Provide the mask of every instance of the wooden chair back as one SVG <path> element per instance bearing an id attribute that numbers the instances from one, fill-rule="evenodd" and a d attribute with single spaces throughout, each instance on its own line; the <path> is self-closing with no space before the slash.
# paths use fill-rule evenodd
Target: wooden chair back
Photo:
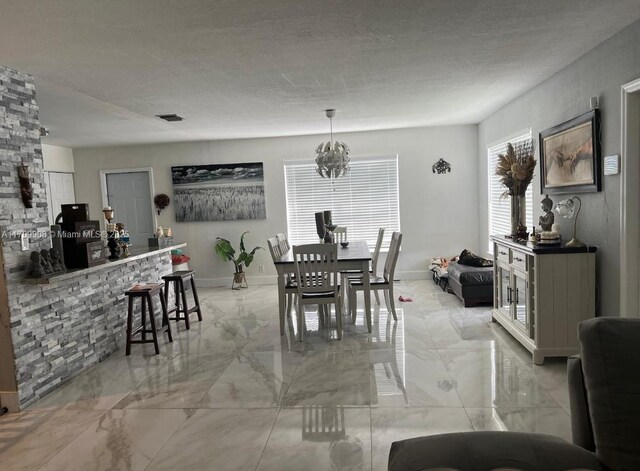
<path id="1" fill-rule="evenodd" d="M 269 250 L 273 259 L 274 262 L 281 257 L 283 253 L 280 248 L 280 246 L 276 237 L 272 237 L 267 239 Z"/>
<path id="2" fill-rule="evenodd" d="M 379 230 L 375 248 L 373 253 L 371 262 L 372 274 L 373 276 L 377 276 L 377 266 L 383 240 L 385 229 L 381 227 Z"/>
<path id="3" fill-rule="evenodd" d="M 383 275 L 385 280 L 390 283 L 393 281 L 396 266 L 399 254 L 400 247 L 402 239 L 402 234 L 399 232 L 394 232 L 392 235 L 390 247 L 385 264 Z"/>
<path id="4" fill-rule="evenodd" d="M 335 238 L 336 243 L 344 242 L 348 241 L 347 234 L 347 227 L 345 226 L 338 226 L 334 229 L 333 233 Z"/>
<path id="5" fill-rule="evenodd" d="M 290 246 L 287 235 L 284 233 L 278 233 L 277 235 L 276 233 L 276 238 L 280 247 L 280 249 L 283 254 L 290 250 Z"/>
<path id="6" fill-rule="evenodd" d="M 293 247 L 294 260 L 296 264 L 297 282 L 299 293 L 309 294 L 318 293 L 324 293 L 332 291 L 336 292 L 338 287 L 337 256 L 337 244 L 306 244 Z"/>

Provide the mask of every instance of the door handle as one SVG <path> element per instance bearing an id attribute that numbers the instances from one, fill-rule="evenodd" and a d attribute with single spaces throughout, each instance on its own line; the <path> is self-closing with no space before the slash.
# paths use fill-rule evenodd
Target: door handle
<path id="1" fill-rule="evenodd" d="M 507 289 L 507 303 L 510 304 L 511 304 L 512 300 L 511 297 L 511 293 L 512 289 L 513 288 L 509 287 Z"/>
<path id="2" fill-rule="evenodd" d="M 519 302 L 519 290 L 517 287 L 515 290 L 515 303 L 518 304 Z"/>

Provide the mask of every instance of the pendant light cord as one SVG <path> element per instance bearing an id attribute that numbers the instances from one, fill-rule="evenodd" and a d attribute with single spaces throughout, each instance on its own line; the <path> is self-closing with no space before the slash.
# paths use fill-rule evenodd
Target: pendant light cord
<path id="1" fill-rule="evenodd" d="M 330 145 L 333 146 L 332 129 L 332 118 L 328 118 L 330 119 Z"/>

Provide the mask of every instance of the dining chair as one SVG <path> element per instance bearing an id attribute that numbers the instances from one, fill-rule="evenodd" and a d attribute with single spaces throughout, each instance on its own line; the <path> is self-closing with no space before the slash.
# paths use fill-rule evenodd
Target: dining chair
<path id="1" fill-rule="evenodd" d="M 401 232 L 394 232 L 392 235 L 389 252 L 386 259 L 382 277 L 374 276 L 370 277 L 370 289 L 374 291 L 383 290 L 385 297 L 385 303 L 388 310 L 392 313 L 394 320 L 397 320 L 395 309 L 394 288 L 394 276 L 402 238 Z M 357 291 L 364 290 L 362 278 L 347 278 L 348 288 L 349 305 L 351 312 L 352 322 L 355 322 L 357 310 Z M 371 324 L 370 319 L 367 319 L 369 325 Z"/>
<path id="2" fill-rule="evenodd" d="M 280 332 L 281 337 L 285 332 L 285 318 L 290 316 L 293 303 L 293 296 L 298 292 L 294 282 L 289 278 L 288 278 L 285 285 L 285 293 L 287 296 L 286 307 L 286 311 L 279 312 Z M 280 246 L 276 237 L 267 239 L 269 250 L 274 262 L 283 255 Z"/>
<path id="3" fill-rule="evenodd" d="M 281 250 L 283 254 L 290 250 L 290 246 L 287 235 L 284 233 L 279 233 L 275 235 Z"/>
<path id="4" fill-rule="evenodd" d="M 333 230 L 334 238 L 335 242 L 338 243 L 346 242 L 348 241 L 347 234 L 347 227 L 345 226 L 338 226 Z"/>
<path id="5" fill-rule="evenodd" d="M 311 304 L 318 305 L 318 314 L 322 317 L 322 306 L 335 305 L 337 334 L 338 339 L 342 339 L 342 320 L 340 290 L 340 285 L 338 281 L 337 260 L 337 244 L 306 244 L 293 247 L 293 253 L 296 269 L 298 341 L 303 341 L 304 335 L 304 329 L 306 324 L 304 306 Z"/>
<path id="6" fill-rule="evenodd" d="M 370 276 L 377 277 L 377 266 L 384 236 L 385 228 L 379 228 L 376 244 L 372 256 L 371 261 Z M 343 277 L 341 282 L 342 286 L 347 286 L 347 282 L 345 277 L 354 278 L 362 278 L 362 271 L 350 270 L 348 271 L 342 272 Z M 380 305 L 380 301 L 378 292 L 374 291 L 375 300 L 378 305 Z M 342 290 L 343 296 L 343 304 L 346 304 L 345 300 L 347 293 L 347 289 Z"/>

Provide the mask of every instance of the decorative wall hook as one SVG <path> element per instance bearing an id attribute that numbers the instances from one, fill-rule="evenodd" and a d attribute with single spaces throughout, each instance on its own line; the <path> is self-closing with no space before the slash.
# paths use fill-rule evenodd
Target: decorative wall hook
<path id="1" fill-rule="evenodd" d="M 450 173 L 451 171 L 451 165 L 442 158 L 440 158 L 432 167 L 432 172 L 435 173 L 439 174 Z"/>
<path id="2" fill-rule="evenodd" d="M 26 208 L 32 208 L 33 190 L 30 179 L 29 174 L 29 169 L 27 165 L 18 166 L 18 174 L 21 191 L 22 200 Z"/>

